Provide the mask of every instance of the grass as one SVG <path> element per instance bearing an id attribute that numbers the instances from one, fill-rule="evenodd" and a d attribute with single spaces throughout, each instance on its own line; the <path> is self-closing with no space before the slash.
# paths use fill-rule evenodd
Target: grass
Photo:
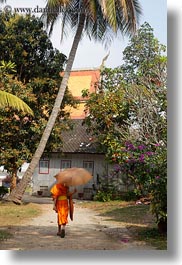
<path id="1" fill-rule="evenodd" d="M 118 223 L 127 227 L 129 231 L 132 235 L 135 240 L 141 241 L 145 241 L 149 245 L 156 248 L 158 250 L 167 250 L 167 235 L 163 235 L 159 233 L 157 226 L 153 217 L 149 211 L 149 205 L 136 205 L 135 202 L 116 201 L 104 202 L 92 201 L 90 202 L 84 202 L 80 204 L 82 208 L 83 207 L 90 208 L 95 211 L 101 216 L 105 217 L 105 221 L 113 221 Z"/>
<path id="2" fill-rule="evenodd" d="M 135 237 L 139 238 L 137 239 L 139 240 L 147 242 L 149 244 L 154 247 L 158 250 L 167 250 L 167 235 L 161 234 L 159 232 L 157 228 L 156 227 L 154 228 L 138 228 L 137 235 Z"/>
<path id="3" fill-rule="evenodd" d="M 12 234 L 10 233 L 6 230 L 0 230 L 0 242 L 4 240 L 8 240 L 7 239 L 12 237 Z"/>
<path id="4" fill-rule="evenodd" d="M 7 230 L 13 226 L 15 226 L 24 223 L 29 219 L 38 215 L 41 213 L 41 210 L 39 206 L 35 204 L 31 203 L 27 204 L 17 205 L 13 203 L 9 202 L 2 202 L 4 201 L 0 202 L 0 241 L 3 240 L 4 240 L 12 236 L 12 234 Z"/>

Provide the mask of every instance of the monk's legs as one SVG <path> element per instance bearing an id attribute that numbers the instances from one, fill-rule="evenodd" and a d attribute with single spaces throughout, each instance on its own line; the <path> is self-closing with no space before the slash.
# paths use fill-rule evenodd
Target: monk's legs
<path id="1" fill-rule="evenodd" d="M 57 235 L 60 236 L 61 234 L 61 225 L 58 224 L 58 230 Z"/>
<path id="2" fill-rule="evenodd" d="M 59 223 L 58 226 L 58 230 L 57 235 L 60 236 L 62 237 L 60 238 L 64 238 L 65 236 L 65 230 L 66 224 L 65 223 L 61 225 Z"/>
<path id="3" fill-rule="evenodd" d="M 61 238 L 64 238 L 65 236 L 65 230 L 66 224 L 65 222 L 62 226 L 61 233 Z"/>

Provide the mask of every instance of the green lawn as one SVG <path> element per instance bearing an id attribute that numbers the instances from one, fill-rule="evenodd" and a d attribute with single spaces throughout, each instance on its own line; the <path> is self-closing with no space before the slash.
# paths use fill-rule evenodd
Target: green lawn
<path id="1" fill-rule="evenodd" d="M 34 217 L 40 214 L 41 212 L 40 206 L 37 205 L 32 203 L 27 204 L 17 205 L 13 203 L 7 202 L 2 202 L 4 201 L 0 202 L 0 242 L 1 240 L 5 240 L 10 237 L 11 237 L 11 233 L 8 231 L 8 227 L 10 227 L 16 225 L 17 225 L 26 221 L 30 218 Z"/>

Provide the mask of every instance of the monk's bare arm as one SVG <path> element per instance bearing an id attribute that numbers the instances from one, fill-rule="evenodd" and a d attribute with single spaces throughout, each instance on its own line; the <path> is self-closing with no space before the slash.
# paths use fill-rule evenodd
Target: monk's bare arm
<path id="1" fill-rule="evenodd" d="M 77 192 L 77 189 L 75 187 L 74 191 L 70 192 L 69 189 L 67 195 L 68 197 L 71 196 Z"/>

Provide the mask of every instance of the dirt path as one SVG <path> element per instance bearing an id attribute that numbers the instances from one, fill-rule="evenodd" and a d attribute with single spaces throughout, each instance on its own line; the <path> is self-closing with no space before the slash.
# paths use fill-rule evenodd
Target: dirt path
<path id="1" fill-rule="evenodd" d="M 74 221 L 69 220 L 69 223 L 66 228 L 66 238 L 61 238 L 56 235 L 57 229 L 56 215 L 52 208 L 52 204 L 49 198 L 45 198 L 43 202 L 40 205 L 43 211 L 42 215 L 32 219 L 27 223 L 20 226 L 10 227 L 10 232 L 15 235 L 13 237 L 3 242 L 1 249 L 16 250 L 59 250 L 64 249 L 71 250 L 69 249 L 82 250 L 126 250 L 131 249 L 150 250 L 153 248 L 148 246 L 143 242 L 134 241 L 126 228 L 114 223 L 105 220 L 89 209 L 81 208 L 80 205 L 81 202 L 75 202 Z M 36 203 L 41 203 L 36 199 L 32 199 L 30 200 Z"/>

